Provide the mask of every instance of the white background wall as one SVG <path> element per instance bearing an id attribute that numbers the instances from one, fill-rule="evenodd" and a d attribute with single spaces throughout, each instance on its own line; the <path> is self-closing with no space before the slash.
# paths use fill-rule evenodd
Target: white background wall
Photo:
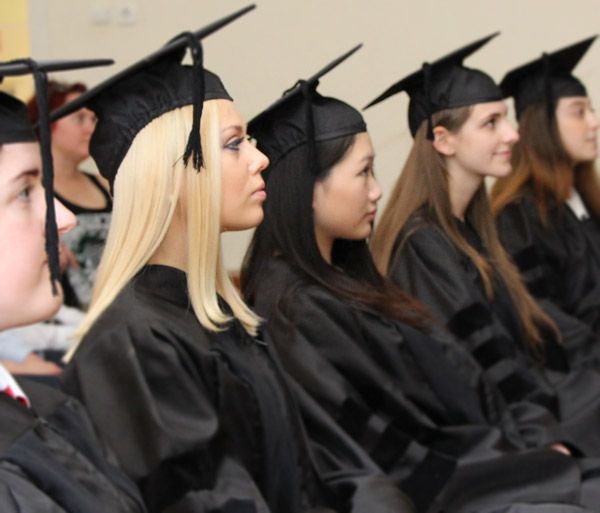
<path id="1" fill-rule="evenodd" d="M 306 77 L 358 42 L 366 46 L 351 59 L 324 78 L 319 89 L 322 94 L 336 96 L 358 107 L 363 106 L 395 81 L 418 68 L 426 60 L 433 60 L 470 41 L 499 30 L 503 33 L 466 62 L 469 66 L 482 68 L 499 81 L 506 70 L 537 57 L 543 51 L 550 51 L 600 32 L 600 2 L 596 0 L 423 0 L 410 2 L 402 0 L 305 0 L 294 2 L 286 0 L 260 0 L 257 9 L 205 41 L 205 65 L 221 76 L 246 120 L 272 102 L 299 78 Z M 112 69 L 90 70 L 73 75 L 61 74 L 62 79 L 83 80 L 92 85 L 158 47 L 181 31 L 193 30 L 247 4 L 241 0 L 30 0 L 31 40 L 32 55 L 37 58 L 112 57 L 117 63 Z M 385 192 L 390 190 L 411 144 L 406 118 L 407 98 L 402 93 L 367 111 L 365 115 L 377 153 L 376 172 Z M 590 95 L 600 106 L 600 41 L 598 40 L 575 71 L 586 84 Z M 248 233 L 226 235 L 224 256 L 228 269 L 238 269 L 249 237 Z"/>

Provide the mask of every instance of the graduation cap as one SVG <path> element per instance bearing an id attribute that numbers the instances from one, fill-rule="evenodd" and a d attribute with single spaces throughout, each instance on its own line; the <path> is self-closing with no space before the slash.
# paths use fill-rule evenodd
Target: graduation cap
<path id="1" fill-rule="evenodd" d="M 424 63 L 421 69 L 411 74 L 394 84 L 367 105 L 366 109 L 401 91 L 406 91 L 410 98 L 409 111 L 409 126 L 413 138 L 424 120 L 428 120 L 428 128 L 427 137 L 433 141 L 433 129 L 431 115 L 446 109 L 462 107 L 503 99 L 502 93 L 491 77 L 481 71 L 464 67 L 462 62 L 500 33 L 498 32 L 471 43 L 431 63 Z"/>
<path id="2" fill-rule="evenodd" d="M 341 63 L 363 46 L 359 44 L 330 63 L 318 72 L 306 80 L 300 80 L 291 88 L 284 92 L 283 96 L 269 107 L 254 117 L 248 124 L 248 132 L 257 139 L 260 149 L 266 153 L 273 165 L 292 150 L 307 143 L 309 164 L 315 175 L 318 174 L 315 143 L 359 133 L 366 131 L 366 125 L 360 113 L 349 105 L 337 99 L 321 96 L 316 90 L 319 83 L 319 79 Z"/>
<path id="3" fill-rule="evenodd" d="M 58 233 L 54 207 L 53 166 L 51 150 L 49 119 L 47 100 L 47 73 L 79 69 L 113 64 L 113 60 L 107 59 L 37 62 L 31 59 L 19 59 L 0 63 L 0 81 L 6 76 L 33 74 L 35 85 L 35 92 L 40 114 L 38 123 L 42 168 L 42 181 L 45 191 L 46 209 L 45 230 L 45 246 L 47 255 L 53 295 L 57 294 L 56 282 L 60 277 L 58 247 Z M 0 144 L 5 144 L 36 141 L 37 139 L 25 105 L 19 100 L 12 96 L 5 93 L 0 93 Z"/>
<path id="4" fill-rule="evenodd" d="M 74 100 L 51 113 L 51 119 L 55 120 L 84 106 L 95 112 L 97 119 L 96 127 L 90 142 L 90 153 L 94 159 L 101 174 L 113 185 L 119 167 L 137 133 L 152 120 L 167 112 L 188 105 L 193 105 L 193 122 L 183 157 L 186 166 L 191 156 L 194 169 L 199 170 L 203 164 L 200 136 L 200 122 L 204 100 L 231 99 L 218 76 L 203 68 L 203 51 L 200 41 L 253 9 L 256 5 L 250 5 L 195 32 L 185 32 L 175 37 L 159 50 L 133 64 L 84 93 Z M 188 47 L 191 51 L 193 63 L 190 67 L 181 63 Z"/>
<path id="5" fill-rule="evenodd" d="M 553 118 L 555 101 L 562 97 L 575 96 L 588 96 L 585 87 L 571 72 L 585 54 L 597 36 L 594 36 L 556 51 L 550 54 L 544 53 L 537 59 L 512 70 L 507 73 L 500 84 L 501 89 L 506 97 L 514 96 L 517 119 L 528 106 L 537 103 L 546 102 L 549 119 Z"/>

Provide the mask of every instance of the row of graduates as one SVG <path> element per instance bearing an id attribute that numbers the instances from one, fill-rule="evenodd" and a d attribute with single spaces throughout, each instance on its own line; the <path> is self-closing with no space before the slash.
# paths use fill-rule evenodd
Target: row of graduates
<path id="1" fill-rule="evenodd" d="M 547 189 L 541 215 L 534 171 L 519 189 L 508 178 L 517 133 L 507 121 L 506 94 L 522 100 L 520 117 L 536 109 L 554 148 L 568 156 L 564 162 L 549 157 L 546 174 L 567 172 L 573 183 L 595 158 L 597 122 L 583 85 L 570 73 L 593 40 L 550 54 L 508 74 L 500 89 L 486 73 L 464 67 L 463 60 L 490 40 L 486 37 L 428 65 L 391 87 L 373 103 L 404 90 L 410 95 L 409 124 L 416 142 L 372 240 L 374 259 L 367 244 L 381 192 L 373 176 L 374 153 L 361 112 L 340 100 L 319 95 L 318 81 L 357 49 L 352 50 L 296 86 L 245 126 L 219 77 L 203 68 L 201 40 L 248 11 L 249 7 L 194 33 L 185 33 L 50 115 L 54 120 L 87 106 L 98 116 L 90 152 L 113 190 L 114 213 L 93 299 L 62 380 L 63 390 L 83 403 L 54 392 L 25 392 L 36 410 L 5 397 L 0 484 L 5 511 L 298 512 L 306 511 L 431 512 L 597 512 L 600 499 L 600 404 L 596 329 L 593 319 L 595 249 L 572 247 L 576 228 L 583 243 L 593 246 L 594 217 L 581 222 L 564 198 Z M 2 151 L 22 152 L 17 176 L 32 168 L 32 130 L 17 99 L 2 96 Z M 243 300 L 220 263 L 219 233 L 258 226 L 241 272 Z M 70 227 L 63 208 L 51 200 L 51 161 L 46 154 L 44 165 L 49 275 L 57 277 L 55 214 L 59 233 Z M 500 243 L 483 184 L 484 176 L 506 176 L 513 196 L 504 195 L 500 226 L 525 282 Z M 0 74 L 34 72 L 37 80 L 60 65 L 25 61 L 0 65 Z M 28 290 L 31 304 L 55 304 L 45 273 Z M 39 207 L 43 194 L 38 173 L 27 208 Z M 43 115 L 40 126 L 42 153 L 48 144 Z M 16 259 L 13 268 L 2 268 L 7 277 L 23 267 Z M 19 319 L 19 306 L 8 312 L 2 318 Z M 570 225 L 561 233 L 550 216 Z M 188 47 L 194 64 L 180 63 Z M 543 152 L 534 164 L 546 164 Z"/>

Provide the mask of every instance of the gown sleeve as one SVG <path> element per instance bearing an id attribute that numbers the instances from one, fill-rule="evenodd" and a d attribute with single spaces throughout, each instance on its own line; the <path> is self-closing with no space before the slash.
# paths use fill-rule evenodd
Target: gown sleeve
<path id="1" fill-rule="evenodd" d="M 480 287 L 476 286 L 477 276 L 472 276 L 464 259 L 436 228 L 426 226 L 418 229 L 408 235 L 395 252 L 389 271 L 390 278 L 401 288 L 424 303 L 430 310 L 466 348 L 483 368 L 486 379 L 497 387 L 508 404 L 528 446 L 539 447 L 567 438 L 556 421 L 557 404 L 554 392 L 541 373 L 530 367 L 523 352 L 515 345 L 523 342 L 512 340 L 510 334 L 495 314 Z"/>
<path id="2" fill-rule="evenodd" d="M 583 298 L 585 281 L 582 266 L 578 269 L 571 268 L 567 265 L 568 251 L 557 232 L 550 227 L 543 227 L 536 213 L 523 202 L 509 203 L 497 217 L 498 232 L 503 244 L 517 266 L 529 291 L 537 300 L 546 313 L 553 319 L 562 335 L 562 343 L 571 367 L 590 366 L 596 367 L 600 365 L 600 341 L 597 333 L 589 323 L 582 321 L 565 300 L 566 295 L 561 292 L 559 284 L 568 276 L 576 290 L 573 294 Z"/>
<path id="3" fill-rule="evenodd" d="M 64 388 L 85 403 L 102 439 L 115 453 L 121 467 L 138 485 L 150 512 L 188 513 L 215 512 L 264 512 L 268 510 L 254 482 L 240 463 L 228 457 L 219 445 L 219 419 L 215 407 L 218 403 L 218 368 L 209 357 L 203 370 L 161 330 L 153 329 L 150 321 L 146 324 L 138 323 L 128 328 L 100 326 L 89 333 L 64 373 Z"/>

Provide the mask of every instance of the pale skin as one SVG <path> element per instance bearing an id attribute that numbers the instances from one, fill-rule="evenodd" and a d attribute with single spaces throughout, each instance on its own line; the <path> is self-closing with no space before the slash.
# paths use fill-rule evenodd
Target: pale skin
<path id="1" fill-rule="evenodd" d="M 434 135 L 433 147 L 445 157 L 446 167 L 448 174 L 448 184 L 451 207 L 455 217 L 463 221 L 466 210 L 486 176 L 497 178 L 508 175 L 511 171 L 511 149 L 518 139 L 518 133 L 507 120 L 507 108 L 503 101 L 475 104 L 468 119 L 457 132 L 451 132 L 444 127 L 438 126 L 433 129 Z M 571 454 L 568 448 L 559 442 L 548 447 L 567 456 Z"/>
<path id="2" fill-rule="evenodd" d="M 0 244 L 0 269 L 2 273 L 0 280 L 3 284 L 0 290 L 0 329 L 7 329 L 46 320 L 56 313 L 62 303 L 62 294 L 53 297 L 50 284 L 50 276 L 45 249 L 45 224 L 46 206 L 41 179 L 39 149 L 37 143 L 15 143 L 0 146 Z M 31 354 L 23 364 L 7 364 L 9 370 L 17 372 L 51 374 L 60 372 L 59 368 Z M 55 200 L 56 218 L 60 236 L 74 227 L 76 222 L 73 214 Z"/>
<path id="3" fill-rule="evenodd" d="M 370 235 L 377 208 L 377 203 L 382 196 L 382 192 L 375 178 L 373 165 L 375 156 L 369 135 L 365 132 L 357 134 L 354 142 L 344 157 L 331 168 L 327 177 L 315 184 L 313 195 L 313 204 L 315 236 L 319 250 L 324 260 L 331 264 L 332 247 L 336 239 L 360 240 L 365 239 Z"/>
<path id="4" fill-rule="evenodd" d="M 263 203 L 266 198 L 265 184 L 261 174 L 267 167 L 269 162 L 267 157 L 257 149 L 246 133 L 246 126 L 233 103 L 228 100 L 218 100 L 220 126 L 221 160 L 221 201 L 220 232 L 245 230 L 257 226 L 263 219 Z M 187 252 L 185 232 L 185 215 L 182 208 L 178 208 L 165 237 L 158 249 L 149 261 L 150 264 L 166 265 L 187 271 L 186 256 Z"/>
<path id="5" fill-rule="evenodd" d="M 600 122 L 589 98 L 582 96 L 580 97 L 568 97 L 560 98 L 557 104 L 555 112 L 556 120 L 561 140 L 565 149 L 575 165 L 592 161 L 597 157 L 597 133 L 600 126 Z"/>
<path id="6" fill-rule="evenodd" d="M 518 139 L 518 133 L 507 120 L 507 107 L 503 101 L 475 104 L 468 119 L 457 132 L 451 132 L 446 128 L 438 126 L 433 129 L 434 137 L 433 145 L 436 150 L 445 157 L 448 175 L 448 185 L 453 214 L 460 220 L 464 220 L 465 211 L 486 176 L 497 177 L 505 176 L 511 172 L 511 149 Z"/>

